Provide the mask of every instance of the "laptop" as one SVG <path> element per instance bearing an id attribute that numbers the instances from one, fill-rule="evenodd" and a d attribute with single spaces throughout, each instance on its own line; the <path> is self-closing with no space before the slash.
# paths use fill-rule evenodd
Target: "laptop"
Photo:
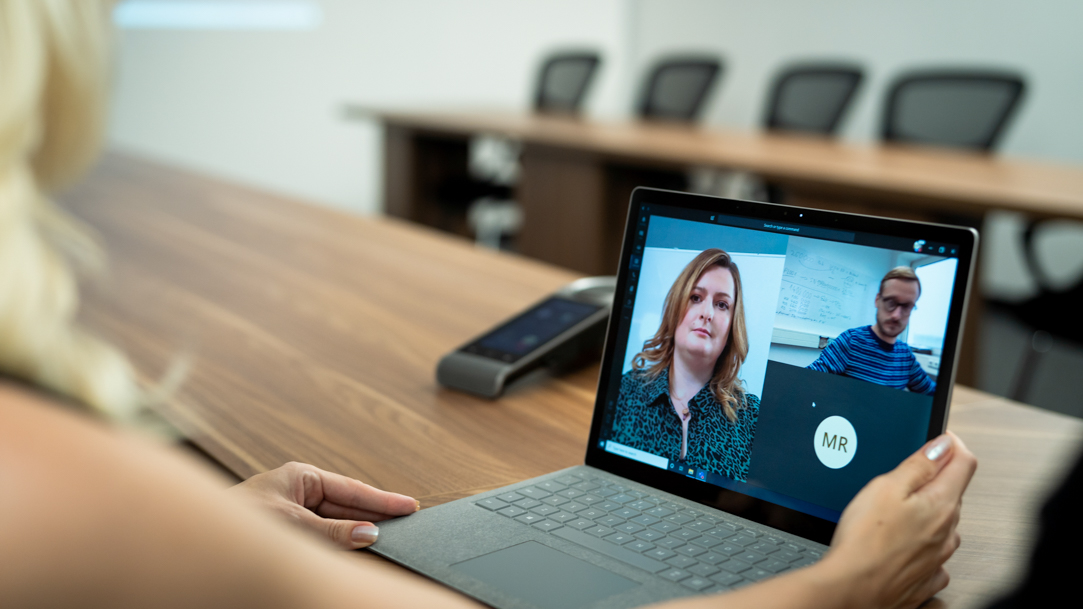
<path id="1" fill-rule="evenodd" d="M 584 464 L 381 523 L 381 538 L 369 550 L 497 608 L 631 608 L 673 598 L 727 591 L 812 564 L 825 553 L 843 508 L 870 479 L 891 469 L 945 428 L 978 235 L 971 229 L 639 188 L 632 193 Z"/>

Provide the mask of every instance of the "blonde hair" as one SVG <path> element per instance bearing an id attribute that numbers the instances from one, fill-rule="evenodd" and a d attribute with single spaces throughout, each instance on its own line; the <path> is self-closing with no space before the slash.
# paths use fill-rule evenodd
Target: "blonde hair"
<path id="1" fill-rule="evenodd" d="M 70 397 L 102 413 L 122 419 L 135 415 L 143 398 L 130 364 L 117 350 L 77 327 L 78 289 L 74 268 L 87 271 L 101 267 L 102 253 L 84 226 L 57 206 L 47 196 L 82 173 L 94 159 L 101 143 L 107 100 L 111 0 L 0 0 L 0 371 Z"/>
<path id="2" fill-rule="evenodd" d="M 906 281 L 911 281 L 916 283 L 918 288 L 918 295 L 920 298 L 921 290 L 921 284 L 919 278 L 911 267 L 905 266 L 899 266 L 893 268 L 887 272 L 880 282 L 880 288 L 878 294 L 883 292 L 884 285 L 888 280 L 895 279 Z"/>
<path id="3" fill-rule="evenodd" d="M 665 298 L 661 325 L 656 334 L 644 343 L 643 350 L 633 358 L 633 370 L 646 370 L 647 377 L 655 379 L 671 366 L 674 356 L 676 332 L 688 308 L 691 293 L 704 273 L 716 266 L 729 270 L 733 277 L 735 289 L 733 311 L 727 343 L 715 366 L 715 370 L 709 385 L 717 402 L 722 405 L 723 413 L 732 422 L 737 420 L 736 410 L 744 405 L 744 388 L 738 374 L 748 352 L 748 343 L 743 304 L 743 295 L 739 269 L 728 253 L 720 249 L 712 248 L 699 253 L 680 273 Z"/>

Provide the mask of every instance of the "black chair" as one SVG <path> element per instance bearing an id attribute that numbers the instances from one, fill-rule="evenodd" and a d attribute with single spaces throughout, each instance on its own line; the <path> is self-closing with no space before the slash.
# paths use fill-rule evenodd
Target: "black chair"
<path id="1" fill-rule="evenodd" d="M 835 133 L 851 103 L 863 79 L 863 69 L 852 65 L 832 64 L 799 64 L 783 69 L 776 77 L 770 91 L 764 124 L 767 130 L 809 133 L 829 136 Z M 758 194 L 770 202 L 781 203 L 785 201 L 785 192 L 779 185 L 769 182 L 762 185 L 763 191 Z"/>
<path id="2" fill-rule="evenodd" d="M 889 89 L 882 125 L 882 136 L 885 141 L 934 145 L 985 151 L 993 150 L 1020 101 L 1025 89 L 1024 80 L 1016 74 L 996 71 L 936 70 L 909 73 L 897 78 Z"/>
<path id="3" fill-rule="evenodd" d="M 834 134 L 840 123 L 863 79 L 863 71 L 857 66 L 832 64 L 804 64 L 787 67 L 777 75 L 771 89 L 764 124 L 768 130 L 791 131 L 829 135 Z"/>
<path id="4" fill-rule="evenodd" d="M 705 101 L 722 69 L 721 62 L 714 58 L 686 56 L 670 58 L 659 62 L 652 68 L 643 86 L 637 107 L 638 116 L 645 119 L 665 120 L 690 123 L 696 121 L 702 112 Z"/>
<path id="5" fill-rule="evenodd" d="M 576 52 L 574 53 L 561 53 L 550 56 L 543 64 L 539 74 L 535 92 L 534 109 L 539 112 L 567 114 L 578 114 L 581 110 L 582 104 L 600 61 L 599 55 L 591 52 Z"/>

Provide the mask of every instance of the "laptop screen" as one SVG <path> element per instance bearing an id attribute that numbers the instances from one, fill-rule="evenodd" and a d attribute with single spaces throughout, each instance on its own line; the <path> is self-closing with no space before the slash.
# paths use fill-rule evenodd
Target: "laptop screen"
<path id="1" fill-rule="evenodd" d="M 616 296 L 607 374 L 603 374 L 604 404 L 594 446 L 609 454 L 835 523 L 846 505 L 870 479 L 893 468 L 927 440 L 939 385 L 951 382 L 940 374 L 947 341 L 954 355 L 954 340 L 949 340 L 949 320 L 957 279 L 967 277 L 959 258 L 969 261 L 971 243 L 936 241 L 943 229 L 926 238 L 808 225 L 801 210 L 794 208 L 792 222 L 656 203 L 635 204 L 625 245 L 620 293 Z M 943 405 L 949 387 L 941 387 Z"/>

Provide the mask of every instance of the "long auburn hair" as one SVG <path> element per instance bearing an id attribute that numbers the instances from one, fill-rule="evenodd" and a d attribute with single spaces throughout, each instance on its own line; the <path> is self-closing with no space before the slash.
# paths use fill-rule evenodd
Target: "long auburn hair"
<path id="1" fill-rule="evenodd" d="M 748 344 L 743 303 L 743 291 L 738 267 L 727 252 L 716 247 L 703 251 L 690 261 L 677 277 L 665 298 L 662 321 L 656 334 L 644 343 L 643 348 L 633 359 L 633 370 L 644 370 L 649 379 L 656 379 L 673 364 L 676 332 L 687 310 L 691 293 L 704 273 L 716 266 L 729 270 L 734 280 L 735 289 L 733 310 L 727 342 L 715 365 L 715 369 L 709 385 L 715 399 L 722 407 L 724 415 L 732 422 L 736 420 L 736 409 L 743 407 L 745 390 L 738 374 L 748 352 Z"/>

